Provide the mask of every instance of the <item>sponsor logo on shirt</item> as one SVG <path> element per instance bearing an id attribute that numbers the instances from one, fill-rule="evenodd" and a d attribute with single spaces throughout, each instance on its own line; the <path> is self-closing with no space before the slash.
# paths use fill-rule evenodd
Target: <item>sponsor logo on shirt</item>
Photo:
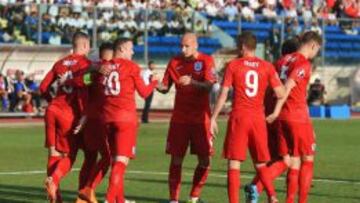
<path id="1" fill-rule="evenodd" d="M 179 70 L 183 68 L 184 67 L 180 65 L 181 66 L 178 66 L 174 69 Z"/>
<path id="2" fill-rule="evenodd" d="M 194 66 L 194 70 L 197 72 L 200 72 L 202 70 L 203 66 L 202 62 L 195 62 Z"/>
<path id="3" fill-rule="evenodd" d="M 67 67 L 75 65 L 77 62 L 77 60 L 64 60 L 63 63 L 64 66 L 69 66 Z"/>

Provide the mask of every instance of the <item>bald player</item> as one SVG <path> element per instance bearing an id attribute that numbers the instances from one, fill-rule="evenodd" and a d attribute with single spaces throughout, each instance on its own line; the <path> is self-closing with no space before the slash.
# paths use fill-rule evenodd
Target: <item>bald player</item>
<path id="1" fill-rule="evenodd" d="M 198 164 L 195 170 L 193 178 L 193 185 L 190 194 L 189 203 L 196 203 L 201 202 L 200 197 L 201 190 L 205 183 L 209 172 L 210 164 L 210 158 L 213 153 L 213 145 L 212 136 L 209 131 L 210 112 L 209 97 L 209 92 L 215 82 L 215 76 L 214 61 L 212 57 L 197 51 L 198 47 L 197 36 L 192 33 L 186 33 L 181 40 L 181 54 L 172 58 L 168 64 L 162 83 L 157 91 L 166 94 L 174 83 L 176 90 L 176 95 L 174 107 L 167 138 L 166 153 L 171 155 L 171 161 L 169 169 L 169 177 L 168 181 L 169 185 L 170 199 L 170 203 L 178 203 L 181 184 L 181 176 L 182 164 L 188 147 L 190 146 L 191 154 L 197 155 L 198 159 Z"/>
<path id="2" fill-rule="evenodd" d="M 49 152 L 48 154 L 47 175 L 45 185 L 50 202 L 61 202 L 60 194 L 58 190 L 60 181 L 70 170 L 78 149 L 79 136 L 73 136 L 73 129 L 80 117 L 80 112 L 82 111 L 78 105 L 77 98 L 77 90 L 73 86 L 65 85 L 59 85 L 55 98 L 51 98 L 50 93 L 50 88 L 55 82 L 56 84 L 58 78 L 65 77 L 70 80 L 74 75 L 87 69 L 91 62 L 86 57 L 90 50 L 90 41 L 88 35 L 82 32 L 78 32 L 73 35 L 72 43 L 73 49 L 73 53 L 56 62 L 51 70 L 46 75 L 40 85 L 40 92 L 49 102 L 45 115 L 45 126 L 46 136 L 45 147 L 47 147 Z"/>

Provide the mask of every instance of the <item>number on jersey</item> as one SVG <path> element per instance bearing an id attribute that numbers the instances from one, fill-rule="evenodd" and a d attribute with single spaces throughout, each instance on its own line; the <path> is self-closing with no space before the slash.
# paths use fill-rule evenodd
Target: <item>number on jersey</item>
<path id="1" fill-rule="evenodd" d="M 109 74 L 109 76 L 105 77 L 104 83 L 105 87 L 105 95 L 109 95 L 116 96 L 120 94 L 120 80 L 119 73 L 115 71 Z"/>
<path id="2" fill-rule="evenodd" d="M 289 67 L 287 66 L 281 66 L 280 79 L 283 80 L 287 80 L 287 74 Z"/>
<path id="3" fill-rule="evenodd" d="M 248 97 L 252 97 L 256 96 L 258 92 L 259 80 L 258 74 L 257 72 L 253 70 L 248 70 L 250 71 L 246 72 L 245 79 L 246 88 L 245 92 Z"/>
<path id="4" fill-rule="evenodd" d="M 68 94 L 71 94 L 73 91 L 73 87 L 65 85 L 66 86 L 63 86 L 61 87 L 64 92 Z M 65 79 L 68 80 L 73 79 L 73 75 L 71 71 L 66 71 L 68 72 L 65 72 L 63 77 L 67 78 Z"/>

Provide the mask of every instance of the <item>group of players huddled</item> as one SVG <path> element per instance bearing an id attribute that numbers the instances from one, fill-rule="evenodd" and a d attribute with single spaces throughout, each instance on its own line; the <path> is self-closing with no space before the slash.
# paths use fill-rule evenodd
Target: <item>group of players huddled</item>
<path id="1" fill-rule="evenodd" d="M 265 189 L 269 203 L 279 203 L 272 181 L 288 169 L 286 182 L 287 186 L 286 203 L 293 203 L 298 195 L 298 202 L 303 203 L 307 201 L 313 175 L 313 165 L 315 149 L 315 136 L 309 115 L 306 100 L 306 91 L 311 73 L 311 59 L 316 56 L 322 44 L 322 38 L 316 32 L 308 31 L 300 36 L 285 42 L 283 46 L 283 55 L 274 65 L 255 56 L 256 38 L 251 32 L 243 32 L 237 39 L 238 57 L 227 63 L 220 93 L 213 111 L 210 110 L 209 93 L 217 80 L 214 61 L 212 57 L 198 51 L 197 35 L 185 32 L 181 41 L 181 54 L 172 58 L 169 62 L 162 80 L 157 73 L 153 73 L 150 84 L 146 86 L 140 75 L 141 69 L 132 59 L 134 53 L 132 39 L 121 38 L 112 43 L 104 43 L 99 47 L 99 61 L 90 61 L 87 57 L 90 50 L 90 37 L 81 32 L 75 33 L 72 41 L 73 53 L 58 61 L 46 75 L 40 86 L 41 93 L 49 102 L 45 115 L 46 140 L 45 145 L 49 151 L 45 185 L 49 201 L 53 203 L 62 203 L 59 183 L 71 169 L 80 148 L 84 151 L 84 161 L 80 171 L 77 203 L 98 203 L 94 191 L 111 167 L 105 203 L 131 203 L 124 196 L 124 175 L 129 161 L 135 157 L 138 122 L 135 99 L 135 91 L 145 98 L 155 90 L 166 94 L 174 83 L 176 90 L 175 102 L 167 138 L 166 153 L 171 155 L 168 180 L 170 203 L 179 203 L 182 165 L 189 144 L 191 153 L 198 156 L 198 164 L 194 172 L 193 183 L 188 203 L 201 203 L 200 194 L 209 174 L 211 157 L 214 153 L 213 145 L 218 129 L 216 120 L 228 96 L 229 90 L 233 89 L 232 109 L 229 119 L 222 157 L 228 159 L 227 185 L 228 191 L 228 203 L 239 203 L 240 175 L 241 162 L 245 161 L 247 149 L 249 149 L 257 174 L 252 183 L 245 186 L 246 202 L 256 203 L 260 193 Z M 59 86 L 55 96 L 50 94 L 53 83 Z"/>

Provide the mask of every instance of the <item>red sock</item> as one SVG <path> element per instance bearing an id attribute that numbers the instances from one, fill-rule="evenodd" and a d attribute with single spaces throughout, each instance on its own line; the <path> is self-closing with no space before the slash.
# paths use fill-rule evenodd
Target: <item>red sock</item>
<path id="1" fill-rule="evenodd" d="M 170 199 L 176 201 L 178 201 L 180 192 L 181 184 L 181 177 L 182 165 L 176 165 L 170 164 L 169 171 L 169 176 L 168 181 L 170 193 Z"/>
<path id="2" fill-rule="evenodd" d="M 71 167 L 71 163 L 72 163 L 70 158 L 68 157 L 64 157 L 60 159 L 57 164 L 51 177 L 53 178 L 53 182 L 58 186 L 61 179 L 62 178 L 70 171 Z"/>
<path id="3" fill-rule="evenodd" d="M 292 169 L 290 168 L 287 174 L 287 196 L 286 203 L 294 203 L 295 201 L 295 197 L 298 189 L 299 177 L 299 170 L 297 169 Z"/>
<path id="4" fill-rule="evenodd" d="M 236 169 L 229 169 L 228 172 L 228 187 L 228 195 L 229 203 L 239 203 L 239 191 L 241 183 L 240 178 L 240 170 Z"/>
<path id="5" fill-rule="evenodd" d="M 96 165 L 97 157 L 97 152 L 85 152 L 84 155 L 84 159 L 79 175 L 79 183 L 78 190 L 79 190 L 83 189 L 86 185 L 86 184 L 90 177 L 91 171 L 93 171 Z"/>
<path id="6" fill-rule="evenodd" d="M 272 164 L 269 167 L 268 165 L 269 171 L 269 173 L 273 181 L 283 173 L 287 168 L 287 166 L 284 161 L 280 160 L 282 161 L 277 161 Z M 263 185 L 258 176 L 259 175 L 256 175 L 252 183 L 252 184 L 256 185 L 258 193 L 260 194 L 263 190 Z"/>
<path id="7" fill-rule="evenodd" d="M 108 189 L 107 188 L 106 200 L 110 203 L 116 202 L 123 203 L 124 203 L 125 199 L 124 198 L 124 185 L 123 187 L 124 181 L 124 176 L 126 168 L 126 165 L 123 163 L 118 161 L 113 164 L 110 177 Z"/>
<path id="8" fill-rule="evenodd" d="M 110 159 L 109 159 L 106 157 L 104 157 L 98 162 L 95 168 L 92 172 L 87 185 L 91 188 L 94 189 L 100 184 L 107 172 L 110 164 Z"/>
<path id="9" fill-rule="evenodd" d="M 205 167 L 197 166 L 197 167 L 194 173 L 193 180 L 193 184 L 192 189 L 190 195 L 190 197 L 198 197 L 200 196 L 201 190 L 205 183 L 207 179 L 209 171 L 209 167 Z"/>
<path id="10" fill-rule="evenodd" d="M 312 161 L 304 161 L 301 166 L 300 171 L 299 190 L 299 203 L 305 203 L 307 202 L 308 194 L 310 190 L 312 180 L 313 176 L 313 167 L 314 165 Z"/>
<path id="11" fill-rule="evenodd" d="M 266 190 L 268 197 L 275 196 L 276 196 L 275 188 L 274 187 L 272 181 L 272 177 L 270 173 L 269 172 L 269 168 L 266 166 L 261 167 L 257 168 L 257 173 L 263 185 Z"/>
<path id="12" fill-rule="evenodd" d="M 47 176 L 51 176 L 54 171 L 56 167 L 56 165 L 61 158 L 60 156 L 48 156 L 47 171 Z"/>

